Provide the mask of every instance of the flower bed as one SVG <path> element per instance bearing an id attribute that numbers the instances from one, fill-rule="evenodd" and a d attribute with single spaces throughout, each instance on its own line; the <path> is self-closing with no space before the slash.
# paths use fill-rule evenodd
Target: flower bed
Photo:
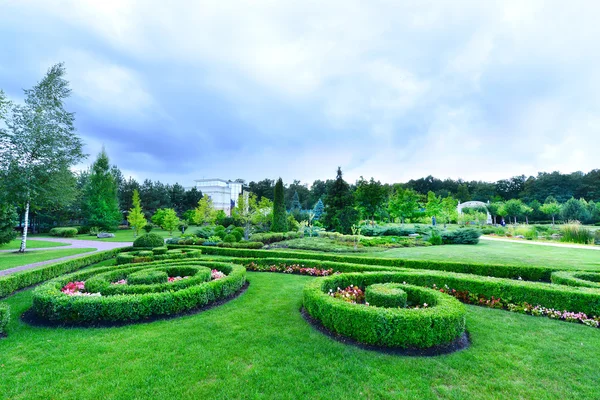
<path id="1" fill-rule="evenodd" d="M 333 269 L 323 269 L 308 267 L 304 265 L 298 264 L 274 264 L 270 265 L 258 264 L 254 262 L 251 262 L 245 265 L 246 269 L 250 271 L 261 272 L 278 272 L 292 274 L 297 274 L 315 276 L 326 276 L 331 275 L 334 273 Z"/>
<path id="2" fill-rule="evenodd" d="M 124 322 L 140 320 L 156 316 L 177 314 L 206 305 L 235 293 L 246 283 L 245 268 L 230 263 L 174 260 L 140 264 L 92 268 L 52 280 L 36 288 L 33 294 L 33 309 L 39 318 L 54 321 L 76 324 L 87 324 L 101 322 Z M 167 280 L 159 279 L 160 282 L 132 284 L 131 276 L 143 276 L 147 277 L 168 276 Z M 214 280 L 212 270 L 218 271 L 220 277 Z"/>

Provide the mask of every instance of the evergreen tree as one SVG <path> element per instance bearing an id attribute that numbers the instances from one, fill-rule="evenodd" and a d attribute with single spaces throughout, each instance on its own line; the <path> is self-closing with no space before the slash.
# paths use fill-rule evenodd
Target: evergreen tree
<path id="1" fill-rule="evenodd" d="M 17 232 L 14 228 L 18 222 L 18 217 L 16 212 L 13 206 L 6 204 L 0 204 L 0 245 L 5 244 L 16 238 Z"/>
<path id="2" fill-rule="evenodd" d="M 353 207 L 354 199 L 348 183 L 343 178 L 341 168 L 338 167 L 336 179 L 331 186 L 327 195 L 325 203 L 326 204 L 323 222 L 326 228 L 341 233 L 350 234 L 352 225 L 356 223 L 358 219 L 358 213 Z"/>
<path id="3" fill-rule="evenodd" d="M 276 232 L 287 232 L 288 228 L 287 217 L 287 213 L 285 208 L 284 189 L 283 182 L 281 178 L 279 178 L 276 183 L 274 189 L 273 217 L 271 228 L 271 231 Z"/>
<path id="4" fill-rule="evenodd" d="M 103 148 L 97 159 L 92 166 L 89 173 L 89 181 L 85 191 L 83 205 L 84 215 L 88 226 L 93 227 L 98 227 L 104 230 L 116 230 L 122 219 L 117 196 L 117 185 L 110 168 L 109 159 Z"/>
<path id="5" fill-rule="evenodd" d="M 132 228 L 134 232 L 134 237 L 137 237 L 140 231 L 147 223 L 144 214 L 143 215 L 141 204 L 138 190 L 134 188 L 132 198 L 133 208 L 129 210 L 129 214 L 127 219 Z"/>
<path id="6" fill-rule="evenodd" d="M 299 198 L 298 192 L 296 191 L 295 191 L 292 199 L 291 208 L 291 212 L 299 212 L 302 208 Z"/>
<path id="7" fill-rule="evenodd" d="M 321 218 L 324 212 L 324 205 L 321 199 L 319 197 L 319 199 L 315 205 L 313 210 L 314 214 L 314 220 L 317 221 Z"/>

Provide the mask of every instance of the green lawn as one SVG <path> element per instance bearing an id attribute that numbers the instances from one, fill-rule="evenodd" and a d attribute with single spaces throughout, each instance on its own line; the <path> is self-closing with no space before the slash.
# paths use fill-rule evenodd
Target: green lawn
<path id="1" fill-rule="evenodd" d="M 467 324 L 472 340 L 472 347 L 453 354 L 428 358 L 413 358 L 381 354 L 338 343 L 316 331 L 303 320 L 299 312 L 302 288 L 310 277 L 265 273 L 248 273 L 251 284 L 247 292 L 229 303 L 200 314 L 146 324 L 100 329 L 58 329 L 29 327 L 20 321 L 18 315 L 31 306 L 31 289 L 4 300 L 12 306 L 13 314 L 7 338 L 0 340 L 0 392 L 3 398 L 20 399 L 73 398 L 83 399 L 180 398 L 234 398 L 285 399 L 315 398 L 498 399 L 531 399 L 598 398 L 597 380 L 600 367 L 600 330 L 578 325 L 495 310 L 469 306 Z"/>
<path id="2" fill-rule="evenodd" d="M 69 244 L 52 242 L 40 240 L 31 240 L 27 239 L 27 249 L 38 248 L 47 248 L 67 246 Z M 15 239 L 8 243 L 0 246 L 0 250 L 15 250 L 20 248 L 21 239 Z"/>
<path id="3" fill-rule="evenodd" d="M 72 249 L 46 250 L 34 251 L 23 253 L 10 252 L 8 253 L 0 253 L 0 270 L 2 270 L 37 262 L 55 259 L 57 258 L 94 251 L 96 249 L 90 248 L 85 249 Z"/>
<path id="4" fill-rule="evenodd" d="M 133 230 L 128 229 L 126 230 L 118 230 L 112 233 L 116 236 L 113 238 L 100 239 L 95 236 L 90 235 L 86 234 L 77 235 L 74 239 L 85 240 L 100 241 L 113 242 L 131 242 L 135 240 Z M 169 232 L 159 229 L 153 229 L 152 232 L 160 235 L 161 237 L 166 238 L 172 237 Z M 173 230 L 173 236 L 177 237 L 181 235 L 181 231 Z M 48 235 L 37 235 L 34 237 L 38 238 L 49 237 Z M 196 227 L 192 227 L 192 231 L 198 228 Z M 143 231 L 139 234 L 145 234 L 145 231 Z"/>
<path id="5" fill-rule="evenodd" d="M 600 251 L 593 250 L 531 245 L 523 243 L 497 242 L 481 240 L 478 245 L 449 245 L 425 247 L 399 248 L 376 253 L 363 254 L 359 253 L 355 256 L 433 260 L 463 262 L 472 262 L 506 264 L 518 264 L 559 267 L 566 269 L 576 269 L 587 270 L 591 269 L 600 270 Z"/>

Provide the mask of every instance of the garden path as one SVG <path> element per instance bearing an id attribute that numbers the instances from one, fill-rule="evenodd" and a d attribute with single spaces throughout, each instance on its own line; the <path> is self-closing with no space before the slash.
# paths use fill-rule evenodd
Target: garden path
<path id="1" fill-rule="evenodd" d="M 552 243 L 533 241 L 517 239 L 511 239 L 495 237 L 487 236 L 481 236 L 480 239 L 493 241 L 515 243 L 519 243 L 531 245 L 546 246 L 555 247 L 572 248 L 594 250 L 600 250 L 600 246 L 594 246 L 577 244 L 559 243 Z"/>
<path id="2" fill-rule="evenodd" d="M 83 240 L 64 238 L 43 238 L 44 241 L 56 242 L 69 244 L 69 246 L 63 246 L 56 248 L 32 249 L 27 249 L 27 251 L 52 250 L 60 249 L 95 248 L 96 250 L 84 253 L 38 262 L 16 267 L 0 271 L 0 276 L 10 275 L 12 273 L 18 272 L 34 268 L 44 265 L 76 258 L 91 254 L 97 252 L 123 247 L 131 246 L 133 242 L 106 242 L 87 240 Z M 15 250 L 5 250 L 2 252 L 15 252 Z"/>

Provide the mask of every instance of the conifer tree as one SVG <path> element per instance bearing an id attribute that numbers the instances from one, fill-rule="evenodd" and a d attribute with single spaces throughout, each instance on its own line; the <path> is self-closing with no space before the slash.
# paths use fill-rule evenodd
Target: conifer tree
<path id="1" fill-rule="evenodd" d="M 315 205 L 314 210 L 313 208 L 314 216 L 314 220 L 319 220 L 322 216 L 324 212 L 324 205 L 321 199 L 319 198 L 318 202 Z"/>
<path id="2" fill-rule="evenodd" d="M 132 228 L 134 232 L 134 237 L 137 237 L 140 231 L 147 223 L 144 214 L 143 215 L 141 204 L 138 190 L 134 188 L 132 198 L 133 208 L 129 210 L 129 214 L 127 219 Z"/>
<path id="3" fill-rule="evenodd" d="M 285 206 L 283 180 L 279 178 L 275 186 L 274 191 L 273 219 L 271 227 L 271 231 L 276 232 L 287 232 L 288 228 L 287 218 L 287 214 Z"/>
<path id="4" fill-rule="evenodd" d="M 108 157 L 104 148 L 99 154 L 97 159 L 93 164 L 89 173 L 89 181 L 85 190 L 83 205 L 85 219 L 89 227 L 96 227 L 109 231 L 116 230 L 122 219 L 117 196 L 117 185 L 111 170 Z"/>
<path id="5" fill-rule="evenodd" d="M 358 219 L 358 212 L 353 208 L 354 201 L 353 196 L 348 183 L 343 178 L 341 168 L 338 167 L 336 178 L 329 191 L 326 198 L 325 215 L 323 222 L 326 228 L 341 233 L 350 234 L 352 225 L 356 223 Z"/>

